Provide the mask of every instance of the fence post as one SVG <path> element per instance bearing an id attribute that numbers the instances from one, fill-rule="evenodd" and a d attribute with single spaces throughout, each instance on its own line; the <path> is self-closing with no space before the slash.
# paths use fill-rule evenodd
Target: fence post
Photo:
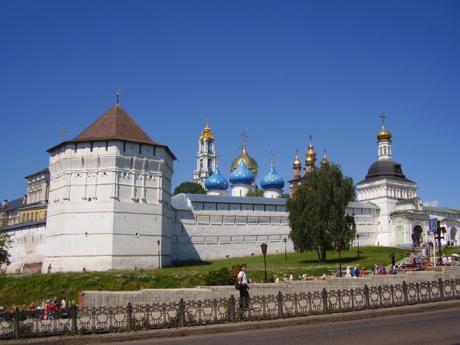
<path id="1" fill-rule="evenodd" d="M 185 303 L 183 298 L 181 298 L 179 302 L 178 317 L 179 315 L 179 327 L 184 327 L 185 325 Z"/>
<path id="2" fill-rule="evenodd" d="M 132 316 L 133 310 L 132 304 L 129 302 L 127 306 L 127 324 L 128 330 L 132 330 L 133 328 Z"/>
<path id="3" fill-rule="evenodd" d="M 408 297 L 408 292 L 407 285 L 406 281 L 403 281 L 402 286 L 404 298 L 404 305 L 408 305 L 409 304 Z"/>
<path id="4" fill-rule="evenodd" d="M 282 291 L 279 291 L 277 296 L 278 312 L 278 318 L 283 318 L 284 314 L 284 310 L 283 309 L 284 305 L 283 300 L 283 296 L 281 292 Z"/>
<path id="5" fill-rule="evenodd" d="M 370 309 L 370 304 L 369 293 L 369 289 L 367 285 L 367 283 L 364 287 L 364 299 L 365 309 Z"/>
<path id="6" fill-rule="evenodd" d="M 13 325 L 14 329 L 14 335 L 15 339 L 19 339 L 20 337 L 20 325 L 19 308 L 17 307 L 15 307 L 14 314 L 14 321 Z"/>
<path id="7" fill-rule="evenodd" d="M 236 316 L 236 312 L 235 307 L 236 309 L 236 303 L 234 295 L 231 295 L 229 299 L 228 306 L 229 321 L 231 322 L 235 322 Z"/>
<path id="8" fill-rule="evenodd" d="M 440 299 L 443 300 L 445 299 L 444 288 L 444 283 L 442 279 L 440 277 L 438 280 L 438 286 L 440 293 Z"/>
<path id="9" fill-rule="evenodd" d="M 72 321 L 71 328 L 72 334 L 77 334 L 78 331 L 77 326 L 77 314 L 78 312 L 77 307 L 74 303 L 72 306 L 71 304 L 70 310 Z"/>
<path id="10" fill-rule="evenodd" d="M 328 307 L 328 294 L 326 289 L 324 287 L 321 294 L 322 296 L 323 308 L 323 312 L 326 313 L 327 313 L 329 308 Z"/>

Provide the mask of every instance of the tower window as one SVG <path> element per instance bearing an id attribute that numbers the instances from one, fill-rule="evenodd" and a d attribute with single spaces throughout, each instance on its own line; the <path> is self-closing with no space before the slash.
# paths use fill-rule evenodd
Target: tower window
<path id="1" fill-rule="evenodd" d="M 109 142 L 107 140 L 105 143 L 105 150 L 108 151 Z"/>
<path id="2" fill-rule="evenodd" d="M 123 142 L 123 153 L 127 152 L 126 151 L 126 142 Z"/>
<path id="3" fill-rule="evenodd" d="M 139 144 L 139 154 L 142 154 L 142 146 L 143 145 Z"/>
<path id="4" fill-rule="evenodd" d="M 93 152 L 93 147 L 94 143 L 92 142 L 90 142 L 90 152 Z"/>
<path id="5" fill-rule="evenodd" d="M 153 146 L 153 154 L 155 157 L 156 153 L 156 148 L 157 147 Z"/>

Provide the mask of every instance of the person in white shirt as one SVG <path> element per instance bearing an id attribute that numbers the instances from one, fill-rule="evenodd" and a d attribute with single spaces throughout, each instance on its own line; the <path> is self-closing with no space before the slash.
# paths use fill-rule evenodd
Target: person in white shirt
<path id="1" fill-rule="evenodd" d="M 249 308 L 249 293 L 248 291 L 249 287 L 249 283 L 248 278 L 246 273 L 246 269 L 247 267 L 245 263 L 240 266 L 240 270 L 237 277 L 237 281 L 239 285 L 240 299 L 240 308 L 245 309 Z"/>

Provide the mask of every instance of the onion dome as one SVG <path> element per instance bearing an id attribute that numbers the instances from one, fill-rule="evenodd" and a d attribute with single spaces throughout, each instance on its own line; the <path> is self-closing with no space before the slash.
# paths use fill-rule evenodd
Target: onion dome
<path id="1" fill-rule="evenodd" d="M 307 151 L 305 161 L 308 166 L 314 166 L 316 159 L 316 153 L 313 147 L 311 140 L 310 141 L 309 146 Z"/>
<path id="2" fill-rule="evenodd" d="M 391 141 L 392 135 L 390 131 L 384 128 L 383 124 L 382 127 L 382 128 L 377 134 L 377 138 L 379 142 L 386 141 Z"/>
<path id="3" fill-rule="evenodd" d="M 235 170 L 234 169 L 230 175 L 230 182 L 233 184 L 251 185 L 253 184 L 255 180 L 255 176 L 247 166 L 244 161 L 241 158 Z"/>
<path id="4" fill-rule="evenodd" d="M 273 166 L 271 166 L 268 174 L 262 179 L 261 184 L 262 189 L 266 190 L 269 189 L 283 189 L 285 184 L 284 179 L 279 175 L 277 173 Z"/>
<path id="5" fill-rule="evenodd" d="M 214 140 L 214 137 L 211 129 L 209 127 L 207 122 L 205 126 L 205 127 L 202 132 L 200 136 L 200 140 L 203 141 L 210 141 Z"/>
<path id="6" fill-rule="evenodd" d="M 325 149 L 322 160 L 321 161 L 321 166 L 325 166 L 329 165 L 329 162 L 326 151 Z"/>
<path id="7" fill-rule="evenodd" d="M 293 169 L 301 169 L 301 167 L 302 165 L 297 153 L 296 152 L 295 160 L 294 158 L 293 165 Z"/>
<path id="8" fill-rule="evenodd" d="M 252 172 L 254 176 L 257 176 L 259 167 L 258 168 L 258 164 L 255 159 L 252 158 L 247 152 L 246 145 L 243 145 L 241 155 L 238 157 L 232 162 L 231 169 L 232 172 L 237 169 L 238 166 L 241 161 L 243 161 L 248 169 Z"/>
<path id="9" fill-rule="evenodd" d="M 220 172 L 218 168 L 216 168 L 213 173 L 213 174 L 208 177 L 205 181 L 205 188 L 208 190 L 227 190 L 229 185 L 227 181 L 223 175 Z"/>

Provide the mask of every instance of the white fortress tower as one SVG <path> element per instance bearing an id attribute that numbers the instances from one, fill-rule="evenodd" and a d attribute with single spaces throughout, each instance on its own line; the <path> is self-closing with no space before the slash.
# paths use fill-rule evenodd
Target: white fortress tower
<path id="1" fill-rule="evenodd" d="M 200 184 L 205 188 L 205 181 L 212 173 L 216 168 L 216 160 L 215 139 L 211 129 L 206 121 L 205 127 L 203 130 L 199 138 L 198 145 L 199 145 L 198 149 L 196 170 L 194 170 L 193 177 L 193 181 Z"/>
<path id="2" fill-rule="evenodd" d="M 392 223 L 391 215 L 396 209 L 397 204 L 402 200 L 416 198 L 416 183 L 406 178 L 402 171 L 401 165 L 392 159 L 392 134 L 384 126 L 384 117 L 382 114 L 382 129 L 377 133 L 378 145 L 378 160 L 371 165 L 365 179 L 357 184 L 356 190 L 357 196 L 357 201 L 369 201 L 376 205 L 380 208 L 379 223 L 379 227 L 375 245 L 386 246 L 391 246 L 396 243 L 395 239 L 394 226 Z"/>
<path id="3" fill-rule="evenodd" d="M 43 272 L 70 271 L 103 271 L 113 269 L 153 268 L 169 265 L 171 256 L 171 244 L 170 236 L 172 223 L 171 190 L 171 180 L 175 157 L 168 147 L 152 140 L 120 106 L 118 103 L 111 108 L 73 140 L 65 141 L 49 149 L 50 157 L 49 169 L 50 173 L 50 184 L 48 214 L 46 230 L 46 256 L 43 263 Z"/>

